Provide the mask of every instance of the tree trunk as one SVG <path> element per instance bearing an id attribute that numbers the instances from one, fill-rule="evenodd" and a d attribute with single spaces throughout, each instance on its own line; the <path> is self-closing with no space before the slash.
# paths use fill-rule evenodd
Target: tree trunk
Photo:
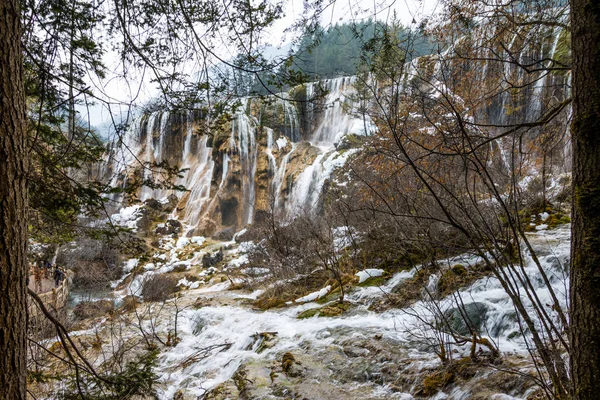
<path id="1" fill-rule="evenodd" d="M 23 66 L 21 48 L 21 30 L 19 4 L 19 0 L 1 0 L 0 5 L 0 391 L 3 399 L 26 399 L 26 320 L 27 230 L 27 155 L 25 131 L 25 103 L 23 81 Z"/>
<path id="2" fill-rule="evenodd" d="M 573 107 L 572 139 L 573 145 L 573 195 L 572 242 L 570 276 L 570 313 L 571 323 L 570 336 L 572 352 L 571 363 L 573 386 L 573 397 L 577 399 L 597 399 L 600 393 L 600 5 L 597 1 L 587 0 L 571 0 L 572 42 L 573 63 L 572 67 Z"/>

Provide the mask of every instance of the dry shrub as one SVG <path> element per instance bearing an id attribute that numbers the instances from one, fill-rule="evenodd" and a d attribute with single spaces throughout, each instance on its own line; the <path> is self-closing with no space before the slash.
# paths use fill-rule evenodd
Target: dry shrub
<path id="1" fill-rule="evenodd" d="M 144 281 L 141 294 L 145 301 L 151 301 L 156 302 L 165 301 L 169 296 L 177 291 L 177 279 L 173 277 L 160 274 L 155 274 Z"/>
<path id="2" fill-rule="evenodd" d="M 125 297 L 124 296 L 122 303 L 120 307 L 121 310 L 128 312 L 134 311 L 140 302 L 136 296 L 130 295 Z"/>
<path id="3" fill-rule="evenodd" d="M 97 301 L 87 301 L 81 302 L 74 307 L 73 313 L 76 318 L 77 319 L 81 320 L 100 316 L 105 315 L 114 311 L 114 306 L 111 300 L 99 300 Z"/>
<path id="4" fill-rule="evenodd" d="M 75 273 L 73 282 L 76 287 L 87 289 L 97 289 L 107 287 L 111 281 L 120 278 L 122 274 L 121 259 L 119 252 L 115 247 L 110 244 L 100 240 L 85 238 L 79 240 L 68 247 L 60 249 L 56 261 L 57 265 L 73 270 Z"/>
<path id="5" fill-rule="evenodd" d="M 183 264 L 181 265 L 177 265 L 176 268 L 175 266 L 171 272 L 174 273 L 179 273 L 187 271 L 187 265 Z"/>
<path id="6" fill-rule="evenodd" d="M 75 274 L 73 280 L 75 287 L 86 289 L 98 289 L 106 287 L 110 284 L 111 279 L 111 275 L 108 271 L 106 265 L 97 262 L 89 261 L 81 261 L 78 267 L 74 269 Z"/>

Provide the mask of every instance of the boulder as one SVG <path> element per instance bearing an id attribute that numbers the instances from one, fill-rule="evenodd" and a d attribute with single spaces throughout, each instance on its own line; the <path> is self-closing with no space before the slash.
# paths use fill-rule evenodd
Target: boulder
<path id="1" fill-rule="evenodd" d="M 213 255 L 210 254 L 212 253 L 208 253 L 203 257 L 202 262 L 202 266 L 205 268 L 209 268 L 216 265 L 218 263 L 223 260 L 223 253 L 221 248 L 220 250 Z"/>
<path id="2" fill-rule="evenodd" d="M 167 235 L 172 235 L 176 236 L 180 234 L 182 230 L 182 225 L 179 221 L 171 219 L 170 219 L 165 222 L 165 223 L 158 226 L 155 231 L 156 234 Z"/>
<path id="3" fill-rule="evenodd" d="M 231 240 L 236 232 L 236 230 L 232 227 L 228 227 L 226 228 L 221 230 L 212 236 L 214 239 L 222 241 L 227 241 Z"/>
<path id="4" fill-rule="evenodd" d="M 484 303 L 478 302 L 465 304 L 463 310 L 459 310 L 457 307 L 449 309 L 445 312 L 445 316 L 448 320 L 450 326 L 453 331 L 464 336 L 469 336 L 471 333 L 469 327 L 473 328 L 476 332 L 481 332 L 488 312 L 488 308 Z M 464 314 L 467 317 L 463 317 Z"/>

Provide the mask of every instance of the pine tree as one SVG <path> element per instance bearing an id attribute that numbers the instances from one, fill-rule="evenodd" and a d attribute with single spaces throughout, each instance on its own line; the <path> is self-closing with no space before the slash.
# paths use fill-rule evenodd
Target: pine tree
<path id="1" fill-rule="evenodd" d="M 21 29 L 19 0 L 7 0 L 0 2 L 0 160 L 0 240 L 0 337 L 0 392 L 4 398 L 18 400 L 26 398 L 25 382 L 26 376 L 26 299 L 27 251 L 27 174 L 28 162 L 25 129 L 25 100 L 23 84 L 23 70 L 21 42 Z"/>
<path id="2" fill-rule="evenodd" d="M 584 400 L 597 399 L 600 392 L 600 167 L 600 6 L 597 1 L 581 0 L 571 0 L 572 37 L 573 111 L 572 133 L 573 153 L 573 201 L 571 267 L 570 271 L 571 363 L 574 398 Z"/>

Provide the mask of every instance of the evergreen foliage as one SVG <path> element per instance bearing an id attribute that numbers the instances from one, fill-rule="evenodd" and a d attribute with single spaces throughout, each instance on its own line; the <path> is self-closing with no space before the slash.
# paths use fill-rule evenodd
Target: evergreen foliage
<path id="1" fill-rule="evenodd" d="M 127 363 L 120 372 L 114 372 L 106 376 L 104 375 L 102 380 L 72 375 L 66 383 L 67 390 L 55 394 L 57 399 L 66 400 L 72 400 L 84 398 L 88 400 L 111 400 L 118 399 L 123 400 L 135 398 L 142 396 L 155 397 L 156 393 L 155 386 L 158 379 L 158 375 L 152 371 L 156 364 L 157 357 L 159 352 L 158 350 L 151 350 L 144 353 L 137 358 Z"/>
<path id="2" fill-rule="evenodd" d="M 376 64 L 382 68 L 382 56 L 386 58 L 387 68 L 399 71 L 399 63 L 430 53 L 435 49 L 435 44 L 421 31 L 401 26 L 395 19 L 390 24 L 369 20 L 356 23 L 337 24 L 326 29 L 318 25 L 307 27 L 299 40 L 295 49 L 291 51 L 288 58 L 277 70 L 258 74 L 254 77 L 244 77 L 242 72 L 235 81 L 236 88 L 241 81 L 243 89 L 237 92 L 246 95 L 264 95 L 283 91 L 300 83 L 360 74 L 366 64 Z M 402 57 L 390 57 L 389 52 L 402 52 Z M 379 51 L 385 50 L 385 54 L 380 55 Z M 386 45 L 386 49 L 378 48 Z"/>

